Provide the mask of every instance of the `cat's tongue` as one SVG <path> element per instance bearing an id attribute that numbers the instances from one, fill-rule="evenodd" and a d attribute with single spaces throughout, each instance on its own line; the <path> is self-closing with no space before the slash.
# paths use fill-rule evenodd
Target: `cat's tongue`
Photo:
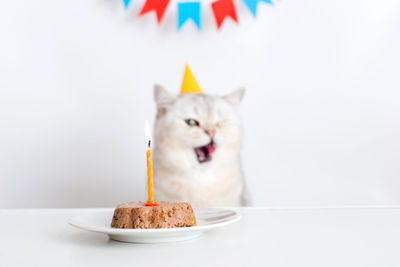
<path id="1" fill-rule="evenodd" d="M 215 152 L 216 149 L 214 144 L 215 143 L 211 142 L 209 144 L 205 146 L 205 150 L 206 149 L 208 154 L 213 154 L 211 153 Z"/>

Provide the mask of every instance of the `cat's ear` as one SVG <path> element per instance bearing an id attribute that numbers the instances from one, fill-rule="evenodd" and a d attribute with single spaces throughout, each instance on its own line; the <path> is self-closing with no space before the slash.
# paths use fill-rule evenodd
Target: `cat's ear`
<path id="1" fill-rule="evenodd" d="M 245 90 L 244 88 L 239 88 L 231 93 L 224 96 L 222 98 L 235 107 L 238 107 L 244 96 Z"/>
<path id="2" fill-rule="evenodd" d="M 158 84 L 155 84 L 154 89 L 154 99 L 157 106 L 158 114 L 164 114 L 166 110 L 167 107 L 175 100 L 176 96 L 167 91 L 164 87 Z"/>

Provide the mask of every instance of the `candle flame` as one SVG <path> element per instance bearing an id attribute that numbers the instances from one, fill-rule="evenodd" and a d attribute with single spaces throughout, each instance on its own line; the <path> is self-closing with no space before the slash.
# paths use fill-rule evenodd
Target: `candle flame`
<path id="1" fill-rule="evenodd" d="M 146 143 L 149 147 L 150 146 L 151 138 L 151 134 L 150 125 L 148 120 L 145 120 L 145 133 Z"/>

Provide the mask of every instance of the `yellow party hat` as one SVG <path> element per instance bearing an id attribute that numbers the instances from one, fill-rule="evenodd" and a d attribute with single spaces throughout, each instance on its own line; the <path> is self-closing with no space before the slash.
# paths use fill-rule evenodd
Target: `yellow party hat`
<path id="1" fill-rule="evenodd" d="M 180 94 L 195 93 L 203 94 L 201 93 L 203 93 L 195 78 L 188 65 L 186 63 L 185 68 L 184 77 L 183 77 L 181 89 Z"/>

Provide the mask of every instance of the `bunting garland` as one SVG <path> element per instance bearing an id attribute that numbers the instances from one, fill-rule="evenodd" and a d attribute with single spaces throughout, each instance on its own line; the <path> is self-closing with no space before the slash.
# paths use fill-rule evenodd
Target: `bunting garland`
<path id="1" fill-rule="evenodd" d="M 123 2 L 125 9 L 128 9 L 129 3 L 130 5 L 131 0 L 123 0 Z"/>
<path id="2" fill-rule="evenodd" d="M 217 26 L 219 30 L 225 18 L 229 17 L 237 23 L 238 23 L 238 21 L 235 8 L 233 2 L 233 0 L 217 0 L 211 4 L 211 8 L 212 8 Z"/>
<path id="3" fill-rule="evenodd" d="M 154 11 L 156 14 L 157 20 L 159 25 L 161 22 L 162 18 L 169 3 L 169 0 L 146 0 L 146 1 L 141 10 L 139 14 L 139 16 L 141 16 L 151 11 Z"/>
<path id="4" fill-rule="evenodd" d="M 187 20 L 191 19 L 195 25 L 196 25 L 199 30 L 201 29 L 201 6 L 200 2 L 178 2 L 177 7 L 178 11 L 177 15 L 178 13 L 177 20 L 178 18 L 177 27 L 178 30 L 184 25 Z"/>
<path id="5" fill-rule="evenodd" d="M 243 1 L 255 18 L 257 12 L 258 2 L 264 2 L 268 4 L 273 5 L 272 1 L 270 0 L 243 0 Z"/>
<path id="6" fill-rule="evenodd" d="M 180 30 L 185 24 L 190 19 L 199 31 L 202 27 L 202 18 L 201 11 L 202 9 L 200 0 L 184 1 L 186 0 L 178 0 L 177 7 L 177 30 Z M 209 4 L 216 23 L 217 29 L 220 29 L 226 18 L 230 18 L 239 25 L 239 22 L 234 1 L 235 0 L 217 0 Z M 158 24 L 161 24 L 162 19 L 169 4 L 170 0 L 145 0 L 145 1 L 138 15 L 140 17 L 148 13 L 153 11 L 156 16 Z M 262 2 L 272 6 L 274 3 L 270 0 L 241 0 L 255 18 L 256 16 L 259 2 Z M 125 9 L 128 9 L 132 1 L 133 0 L 121 0 Z"/>

